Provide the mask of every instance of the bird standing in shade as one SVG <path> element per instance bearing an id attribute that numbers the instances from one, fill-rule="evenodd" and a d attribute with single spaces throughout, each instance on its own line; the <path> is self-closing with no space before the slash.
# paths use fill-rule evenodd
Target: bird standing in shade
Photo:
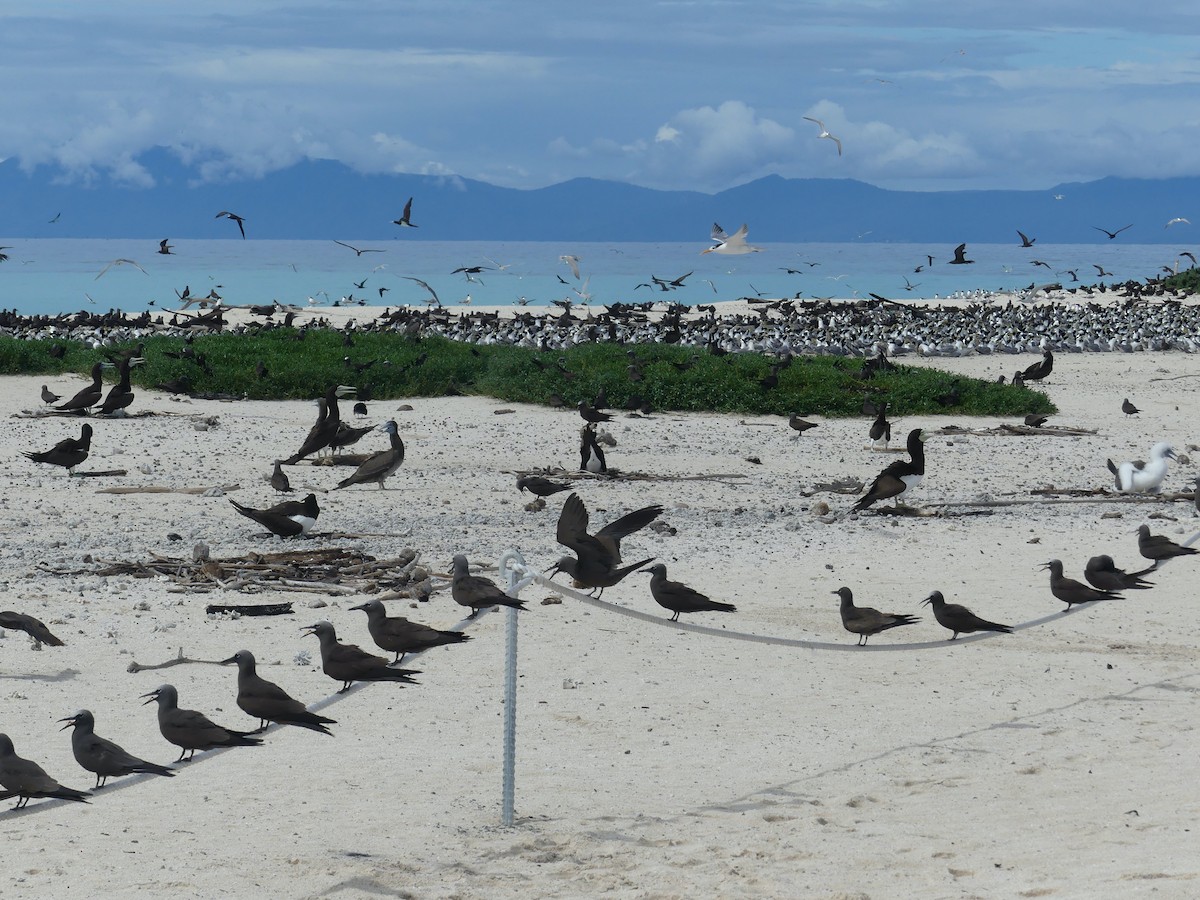
<path id="1" fill-rule="evenodd" d="M 384 481 L 399 469 L 405 459 L 405 445 L 399 436 L 397 423 L 392 419 L 384 424 L 383 429 L 389 436 L 390 447 L 369 457 L 349 476 L 341 481 L 335 486 L 335 490 L 358 484 L 376 483 L 381 490 L 384 486 Z"/>
<path id="2" fill-rule="evenodd" d="M 17 756 L 12 740 L 7 734 L 0 734 L 0 785 L 6 790 L 0 799 L 6 799 L 15 796 L 19 798 L 14 810 L 24 807 L 30 799 L 47 798 L 85 802 L 90 793 L 65 787 L 48 775 L 42 767 L 31 761 Z"/>
<path id="3" fill-rule="evenodd" d="M 48 450 L 39 452 L 22 451 L 23 455 L 32 461 L 54 465 L 66 468 L 70 475 L 74 474 L 74 468 L 81 464 L 88 458 L 93 430 L 90 424 L 85 423 L 81 430 L 81 436 L 77 439 L 68 438 L 58 442 L 55 446 Z"/>
<path id="4" fill-rule="evenodd" d="M 1113 558 L 1108 555 L 1099 555 L 1089 559 L 1085 567 L 1085 578 L 1096 589 L 1117 592 L 1128 589 L 1149 589 L 1154 583 L 1144 580 L 1142 576 L 1154 571 L 1154 566 L 1136 572 L 1130 573 L 1116 567 Z"/>
<path id="5" fill-rule="evenodd" d="M 1106 460 L 1107 467 L 1114 477 L 1116 489 L 1124 493 L 1158 493 L 1168 472 L 1168 460 L 1177 458 L 1173 449 L 1167 442 L 1159 442 L 1150 449 L 1150 461 L 1135 460 L 1123 462 L 1120 466 L 1115 465 L 1111 459 Z"/>
<path id="6" fill-rule="evenodd" d="M 36 650 L 42 643 L 51 646 L 63 646 L 63 641 L 54 635 L 42 621 L 30 615 L 11 611 L 2 611 L 0 615 L 0 628 L 21 631 L 29 635 L 34 642 Z"/>
<path id="7" fill-rule="evenodd" d="M 257 522 L 274 534 L 281 537 L 293 537 L 307 535 L 317 520 L 320 512 L 315 495 L 311 492 L 301 501 L 286 501 L 265 509 L 255 509 L 244 506 L 231 499 L 230 502 L 239 513 Z"/>
<path id="8" fill-rule="evenodd" d="M 222 211 L 216 214 L 215 218 L 227 218 L 237 223 L 240 232 L 243 239 L 246 237 L 244 227 L 244 217 L 228 211 Z"/>
<path id="9" fill-rule="evenodd" d="M 923 601 L 922 605 L 931 604 L 936 622 L 953 632 L 951 640 L 955 640 L 960 633 L 968 634 L 983 631 L 989 631 L 1005 633 L 1012 633 L 1012 627 L 982 619 L 965 606 L 946 602 L 942 593 L 935 590 Z"/>
<path id="10" fill-rule="evenodd" d="M 620 566 L 622 561 L 620 544 L 622 539 L 647 526 L 662 514 L 663 508 L 659 505 L 648 506 L 631 512 L 604 526 L 595 534 L 588 533 L 589 515 L 585 505 L 576 493 L 572 493 L 564 504 L 557 525 L 556 540 L 576 553 L 577 560 L 565 555 L 556 562 L 551 571 L 561 571 L 571 576 L 577 586 L 591 590 L 599 589 L 601 596 L 604 588 L 613 586 L 631 572 L 640 568 L 654 558 L 650 557 L 626 566 Z"/>
<path id="11" fill-rule="evenodd" d="M 388 617 L 382 600 L 374 599 L 349 608 L 353 610 L 363 610 L 368 617 L 368 631 L 379 648 L 396 654 L 392 665 L 400 664 L 407 653 L 421 651 L 435 647 L 464 642 L 470 640 L 470 635 L 460 631 L 440 630 L 400 617 Z"/>
<path id="12" fill-rule="evenodd" d="M 892 628 L 913 624 L 918 621 L 920 617 L 904 614 L 884 613 L 870 607 L 859 607 L 854 605 L 852 591 L 845 586 L 833 592 L 840 597 L 840 612 L 843 625 L 846 630 L 859 636 L 858 646 L 865 646 L 870 636 Z"/>
<path id="13" fill-rule="evenodd" d="M 1043 564 L 1040 568 L 1049 569 L 1051 592 L 1054 597 L 1066 603 L 1068 611 L 1074 605 L 1093 601 L 1123 599 L 1120 594 L 1112 591 L 1094 589 L 1076 580 L 1064 576 L 1062 561 L 1055 559 Z"/>
<path id="14" fill-rule="evenodd" d="M 304 704 L 290 696 L 282 688 L 258 675 L 256 669 L 256 660 L 250 651 L 240 650 L 222 664 L 236 664 L 238 668 L 238 685 L 237 704 L 247 714 L 259 719 L 258 731 L 264 730 L 269 722 L 300 727 L 329 735 L 333 734 L 326 726 L 337 721 L 309 711 Z"/>
<path id="15" fill-rule="evenodd" d="M 221 747 L 256 746 L 262 743 L 261 739 L 252 737 L 249 733 L 228 729 L 218 725 L 198 711 L 178 708 L 178 691 L 173 685 L 165 684 L 139 698 L 147 700 L 143 706 L 155 701 L 158 705 L 157 716 L 160 731 L 165 739 L 181 748 L 182 752 L 176 762 L 191 758 L 197 750 L 203 751 Z"/>
<path id="16" fill-rule="evenodd" d="M 468 560 L 464 554 L 458 554 L 453 557 L 452 566 L 452 597 L 456 603 L 472 610 L 468 618 L 474 618 L 480 610 L 501 605 L 521 610 L 526 610 L 524 602 L 508 595 L 490 580 L 484 577 L 469 574 Z"/>
<path id="17" fill-rule="evenodd" d="M 908 434 L 907 445 L 910 460 L 898 460 L 888 465 L 876 478 L 865 495 L 856 502 L 853 509 L 860 512 L 880 500 L 895 498 L 895 502 L 898 507 L 902 498 L 913 488 L 922 483 L 925 470 L 924 442 L 927 437 L 921 429 L 914 429 Z"/>
<path id="18" fill-rule="evenodd" d="M 89 710 L 83 709 L 68 717 L 58 721 L 66 723 L 61 730 L 73 728 L 71 739 L 73 755 L 80 766 L 96 775 L 95 790 L 103 787 L 109 777 L 118 777 L 133 774 L 150 774 L 171 777 L 175 774 L 169 767 L 146 761 L 130 754 L 116 743 L 94 734 L 95 717 Z"/>
<path id="19" fill-rule="evenodd" d="M 1124 398 L 1121 407 L 1122 412 L 1128 417 L 1129 416 L 1140 414 L 1140 409 L 1133 404 L 1128 398 Z"/>
<path id="20" fill-rule="evenodd" d="M 1161 561 L 1185 555 L 1194 555 L 1198 553 L 1197 549 L 1175 543 L 1165 536 L 1151 534 L 1149 526 L 1143 524 L 1137 528 L 1139 551 L 1142 556 L 1154 562 L 1155 569 Z"/>
<path id="21" fill-rule="evenodd" d="M 653 598 L 659 605 L 673 613 L 669 621 L 678 621 L 680 614 L 707 611 L 736 612 L 736 606 L 732 604 L 713 600 L 690 587 L 679 582 L 668 580 L 666 576 L 667 570 L 664 564 L 658 563 L 643 571 L 651 574 L 650 587 Z"/>
<path id="22" fill-rule="evenodd" d="M 59 411 L 73 411 L 82 413 L 99 403 L 103 394 L 103 384 L 102 379 L 103 363 L 98 362 L 93 365 L 91 372 L 92 384 L 80 391 L 64 404 L 54 407 Z"/>
<path id="23" fill-rule="evenodd" d="M 343 683 L 338 693 L 345 693 L 355 681 L 387 681 L 408 684 L 418 684 L 412 676 L 420 674 L 419 670 L 391 668 L 386 659 L 366 652 L 356 645 L 339 643 L 334 625 L 326 621 L 320 621 L 301 630 L 307 633 L 316 635 L 319 641 L 323 672 L 332 679 Z"/>

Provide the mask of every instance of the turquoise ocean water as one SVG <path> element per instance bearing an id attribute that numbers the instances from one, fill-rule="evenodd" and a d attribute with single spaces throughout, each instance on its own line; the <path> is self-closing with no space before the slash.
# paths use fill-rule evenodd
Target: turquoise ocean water
<path id="1" fill-rule="evenodd" d="M 861 243 L 763 244 L 763 252 L 739 256 L 702 255 L 703 243 L 584 243 L 385 241 L 347 242 L 361 249 L 380 250 L 360 255 L 331 241 L 175 240 L 172 255 L 159 255 L 157 240 L 51 239 L 0 238 L 9 259 L 0 264 L 0 307 L 28 314 L 116 308 L 129 312 L 175 308 L 186 287 L 195 298 L 214 290 L 230 305 L 280 303 L 316 307 L 365 301 L 371 306 L 424 305 L 430 294 L 406 275 L 428 282 L 444 305 L 517 305 L 544 306 L 556 300 L 590 301 L 592 305 L 665 299 L 689 305 L 749 297 L 866 297 L 870 292 L 899 300 L 950 296 L 956 292 L 1003 290 L 1055 282 L 1071 287 L 1074 269 L 1081 284 L 1144 279 L 1162 273 L 1162 266 L 1188 268 L 1192 262 L 1179 254 L 1200 247 L 1119 243 L 1035 246 L 976 244 L 966 248 L 973 265 L 948 265 L 953 245 Z M 681 288 L 667 292 L 637 285 L 688 274 Z M 476 275 L 452 274 L 454 268 L 488 266 Z M 559 257 L 577 256 L 580 278 Z M 132 259 L 148 274 L 127 263 L 101 270 L 115 259 Z M 1101 277 L 1095 265 L 1113 274 Z"/>

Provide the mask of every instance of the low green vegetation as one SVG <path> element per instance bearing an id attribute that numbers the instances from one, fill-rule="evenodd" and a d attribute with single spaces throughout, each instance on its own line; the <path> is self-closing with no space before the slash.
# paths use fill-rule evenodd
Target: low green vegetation
<path id="1" fill-rule="evenodd" d="M 1162 287 L 1168 290 L 1175 291 L 1182 290 L 1190 294 L 1200 293 L 1200 268 L 1193 267 L 1165 277 L 1162 282 Z"/>
<path id="2" fill-rule="evenodd" d="M 252 335 L 215 334 L 196 338 L 190 345 L 175 337 L 153 337 L 145 340 L 145 365 L 133 369 L 134 386 L 155 386 L 186 376 L 193 392 L 263 399 L 308 399 L 318 397 L 332 384 L 354 385 L 367 400 L 459 394 L 485 395 L 509 402 L 550 403 L 555 396 L 572 406 L 605 390 L 609 407 L 620 408 L 637 396 L 658 410 L 711 411 L 747 414 L 861 416 L 864 398 L 887 399 L 896 415 L 939 414 L 1010 416 L 1054 412 L 1054 405 L 1038 390 L 955 376 L 942 371 L 897 365 L 893 370 L 862 378 L 863 360 L 832 357 L 797 357 L 779 370 L 775 387 L 759 384 L 772 373 L 773 359 L 754 354 L 715 355 L 693 348 L 659 344 L 637 346 L 596 344 L 549 352 L 509 346 L 476 346 L 433 337 L 418 340 L 387 333 L 360 333 L 348 347 L 341 331 L 275 329 Z M 103 355 L 134 347 L 132 342 L 97 351 L 81 343 L 0 339 L 0 374 L 86 373 Z M 66 351 L 57 359 L 49 352 L 54 344 Z M 172 357 L 189 351 L 195 358 Z"/>

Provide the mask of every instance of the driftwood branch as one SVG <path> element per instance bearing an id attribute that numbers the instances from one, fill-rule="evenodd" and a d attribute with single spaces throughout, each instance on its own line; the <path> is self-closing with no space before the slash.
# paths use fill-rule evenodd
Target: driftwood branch
<path id="1" fill-rule="evenodd" d="M 118 494 L 163 493 L 175 493 L 193 495 L 202 495 L 214 490 L 220 490 L 223 494 L 240 489 L 240 485 L 236 484 L 203 487 L 174 488 L 170 487 L 153 485 L 139 486 L 120 486 L 97 489 L 96 493 Z"/>
<path id="2" fill-rule="evenodd" d="M 184 664 L 206 664 L 221 665 L 222 661 L 190 659 L 184 656 L 182 647 L 180 648 L 177 657 L 158 664 L 140 664 L 135 661 L 130 663 L 127 669 L 128 672 L 135 673 L 142 671 L 162 669 Z"/>
<path id="3" fill-rule="evenodd" d="M 212 605 L 206 606 L 206 614 L 236 614 L 242 616 L 267 616 L 290 615 L 294 613 L 291 602 L 260 604 Z"/>

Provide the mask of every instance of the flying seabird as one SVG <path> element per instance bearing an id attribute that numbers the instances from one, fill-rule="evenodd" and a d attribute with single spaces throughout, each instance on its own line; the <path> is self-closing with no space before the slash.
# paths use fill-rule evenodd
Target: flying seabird
<path id="1" fill-rule="evenodd" d="M 1021 248 L 1032 248 L 1037 239 L 1035 238 L 1030 238 L 1018 229 L 1017 232 L 1021 240 Z"/>
<path id="2" fill-rule="evenodd" d="M 601 595 L 604 588 L 613 586 L 631 572 L 652 561 L 653 557 L 623 567 L 620 544 L 622 539 L 647 526 L 662 514 L 663 508 L 659 505 L 648 506 L 629 513 L 604 526 L 595 534 L 588 533 L 589 515 L 585 505 L 576 493 L 572 493 L 565 502 L 557 524 L 556 537 L 558 542 L 575 552 L 577 560 L 565 555 L 557 561 L 552 570 L 564 572 L 572 577 L 576 585 L 589 590 L 599 589 Z"/>
<path id="3" fill-rule="evenodd" d="M 1124 398 L 1121 407 L 1122 412 L 1127 416 L 1136 415 L 1140 413 L 1140 409 L 1133 404 L 1128 398 Z"/>
<path id="4" fill-rule="evenodd" d="M 1093 601 L 1123 599 L 1119 593 L 1107 590 L 1098 590 L 1090 587 L 1076 580 L 1063 576 L 1063 563 L 1059 560 L 1055 559 L 1043 564 L 1040 568 L 1049 569 L 1051 591 L 1054 597 L 1066 603 L 1068 610 L 1074 605 Z"/>
<path id="5" fill-rule="evenodd" d="M 472 610 L 468 618 L 474 618 L 481 609 L 502 605 L 521 610 L 526 610 L 524 602 L 508 595 L 486 577 L 470 575 L 467 558 L 462 554 L 458 554 L 453 557 L 452 566 L 452 597 L 456 603 Z"/>
<path id="6" fill-rule="evenodd" d="M 237 704 L 247 714 L 259 719 L 259 731 L 264 730 L 269 722 L 295 726 L 333 735 L 326 725 L 337 724 L 335 720 L 310 712 L 303 703 L 293 698 L 277 685 L 257 675 L 255 658 L 250 651 L 240 650 L 222 664 L 238 664 L 238 685 Z"/>
<path id="7" fill-rule="evenodd" d="M 98 362 L 93 365 L 91 372 L 92 384 L 81 390 L 67 402 L 55 407 L 59 411 L 75 411 L 81 413 L 99 403 L 103 394 L 102 370 L 105 364 Z"/>
<path id="8" fill-rule="evenodd" d="M 384 481 L 398 470 L 405 458 L 405 445 L 399 436 L 397 422 L 390 420 L 381 427 L 389 436 L 390 447 L 386 450 L 378 452 L 368 458 L 349 476 L 338 483 L 334 490 L 358 484 L 376 483 L 381 490 L 384 486 Z"/>
<path id="9" fill-rule="evenodd" d="M 400 218 L 391 223 L 403 227 L 419 227 L 410 221 L 411 217 L 411 210 L 413 199 L 411 196 L 407 201 L 404 207 Z"/>
<path id="10" fill-rule="evenodd" d="M 979 617 L 965 606 L 946 602 L 942 593 L 935 590 L 921 603 L 931 605 L 937 622 L 953 632 L 951 640 L 955 640 L 960 633 L 972 633 L 982 631 L 1009 633 L 1013 631 L 1011 626 L 990 622 Z"/>
<path id="11" fill-rule="evenodd" d="M 837 147 L 838 156 L 842 156 L 842 145 L 840 140 L 829 132 L 822 121 L 812 117 L 804 116 L 803 118 L 818 125 L 820 132 L 817 139 L 829 139 L 834 142 Z"/>
<path id="12" fill-rule="evenodd" d="M 1085 578 L 1094 587 L 1100 590 L 1116 592 L 1128 589 L 1148 589 L 1154 585 L 1150 582 L 1145 580 L 1142 576 L 1154 571 L 1154 566 L 1132 573 L 1117 568 L 1112 557 L 1108 555 L 1099 555 L 1089 559 L 1085 568 Z"/>
<path id="13" fill-rule="evenodd" d="M 401 276 L 408 280 L 411 280 L 422 286 L 430 294 L 433 301 L 440 307 L 442 306 L 440 299 L 434 289 L 426 282 L 418 278 L 411 276 Z"/>
<path id="14" fill-rule="evenodd" d="M 1092 226 L 1095 230 L 1099 230 L 1106 234 L 1109 240 L 1115 239 L 1118 234 L 1131 227 L 1132 227 L 1132 223 L 1114 231 L 1110 231 L 1104 228 L 1097 226 Z"/>
<path id="15" fill-rule="evenodd" d="M 222 211 L 216 214 L 215 218 L 225 217 L 236 222 L 242 237 L 245 239 L 244 222 L 244 217 L 228 211 Z"/>
<path id="16" fill-rule="evenodd" d="M 385 658 L 368 653 L 355 645 L 339 643 L 334 625 L 327 621 L 320 621 L 301 630 L 318 636 L 322 661 L 322 670 L 327 676 L 344 684 L 338 693 L 345 693 L 355 681 L 388 681 L 409 684 L 418 684 L 412 676 L 420 674 L 419 670 L 391 668 Z"/>
<path id="17" fill-rule="evenodd" d="M 228 729 L 218 725 L 198 711 L 178 708 L 178 691 L 173 685 L 165 684 L 139 698 L 147 700 L 143 706 L 155 701 L 158 705 L 157 716 L 160 731 L 165 739 L 181 748 L 182 752 L 176 762 L 192 757 L 197 750 L 204 751 L 220 747 L 255 746 L 262 743 L 261 739 L 252 737 L 250 733 Z"/>
<path id="18" fill-rule="evenodd" d="M 560 261 L 569 266 L 575 279 L 579 280 L 581 276 L 579 266 L 580 258 L 576 256 L 568 254 L 564 254 L 559 257 Z"/>
<path id="19" fill-rule="evenodd" d="M 954 258 L 947 264 L 970 264 L 974 263 L 974 260 L 965 259 L 966 243 L 961 243 L 954 249 Z"/>
<path id="20" fill-rule="evenodd" d="M 102 276 L 112 267 L 124 265 L 130 265 L 142 272 L 144 274 L 150 274 L 134 260 L 125 258 L 118 258 L 106 264 L 95 277 L 94 280 L 98 280 Z"/>
<path id="21" fill-rule="evenodd" d="M 1177 224 L 1191 224 L 1189 220 L 1184 217 L 1173 217 L 1165 223 L 1164 228 L 1168 228 Z"/>
<path id="22" fill-rule="evenodd" d="M 8 734 L 0 734 L 0 784 L 6 789 L 0 800 L 18 796 L 18 802 L 14 809 L 19 809 L 26 805 L 31 798 L 49 798 L 85 802 L 90 793 L 76 790 L 62 786 L 39 765 L 16 755 L 13 743 Z"/>
<path id="23" fill-rule="evenodd" d="M 726 255 L 738 255 L 762 251 L 762 248 L 747 244 L 748 225 L 744 224 L 732 235 L 726 234 L 718 223 L 714 223 L 711 234 L 711 239 L 715 245 L 702 251 L 702 255 L 706 253 L 714 253 Z"/>
<path id="24" fill-rule="evenodd" d="M 1163 560 L 1186 555 L 1193 555 L 1198 553 L 1196 548 L 1179 545 L 1163 535 L 1152 535 L 1148 526 L 1144 524 L 1137 528 L 1139 550 L 1142 556 L 1155 562 L 1154 569 Z"/>
<path id="25" fill-rule="evenodd" d="M 132 774 L 150 774 L 171 777 L 175 774 L 169 767 L 146 761 L 130 754 L 116 743 L 94 734 L 95 719 L 91 711 L 82 708 L 72 716 L 58 720 L 66 723 L 61 730 L 73 728 L 71 739 L 73 755 L 80 766 L 96 775 L 95 790 L 103 787 L 109 777 L 117 777 Z"/>
<path id="26" fill-rule="evenodd" d="M 168 243 L 169 239 L 162 239 L 159 243 L 159 248 L 156 252 L 163 255 L 172 255 L 173 246 Z"/>
<path id="27" fill-rule="evenodd" d="M 1158 442 L 1150 450 L 1150 461 L 1135 460 L 1123 462 L 1118 466 L 1110 459 L 1105 460 L 1107 467 L 1114 476 L 1116 490 L 1125 493 L 1157 493 L 1168 472 L 1168 459 L 1177 459 L 1176 454 L 1167 442 Z"/>
<path id="28" fill-rule="evenodd" d="M 840 612 L 843 625 L 846 630 L 859 636 L 858 646 L 866 646 L 870 636 L 895 627 L 909 625 L 919 621 L 919 617 L 903 614 L 883 613 L 870 607 L 858 607 L 854 605 L 852 592 L 847 586 L 832 592 L 840 597 Z"/>
<path id="29" fill-rule="evenodd" d="M 650 587 L 653 598 L 659 605 L 672 612 L 671 621 L 678 621 L 680 614 L 707 611 L 736 612 L 736 605 L 718 601 L 714 601 L 690 587 L 679 582 L 668 580 L 666 576 L 666 565 L 658 563 L 643 571 L 651 574 Z"/>
<path id="30" fill-rule="evenodd" d="M 359 249 L 347 243 L 334 239 L 334 243 L 353 250 L 356 254 L 356 256 L 360 256 L 364 253 L 371 252 L 385 252 L 382 249 L 370 248 Z M 360 285 L 358 289 L 363 289 Z M 365 278 L 363 283 L 365 285 Z"/>
<path id="31" fill-rule="evenodd" d="M 517 476 L 516 484 L 520 492 L 524 493 L 527 490 L 536 496 L 543 498 L 572 488 L 569 484 L 561 484 L 537 475 Z"/>
<path id="32" fill-rule="evenodd" d="M 388 617 L 382 600 L 372 599 L 349 609 L 365 611 L 368 619 L 368 630 L 376 645 L 382 649 L 396 654 L 392 666 L 400 663 L 408 652 L 417 652 L 432 648 L 471 640 L 470 635 L 460 631 L 440 630 L 400 617 Z"/>
<path id="33" fill-rule="evenodd" d="M 926 436 L 920 428 L 911 430 L 906 441 L 910 460 L 897 460 L 887 466 L 876 478 L 866 494 L 855 503 L 853 510 L 860 511 L 881 500 L 894 498 L 897 506 L 908 491 L 920 484 L 923 480 L 925 465 L 924 443 Z"/>
<path id="34" fill-rule="evenodd" d="M 51 646 L 63 646 L 63 641 L 50 632 L 47 626 L 40 620 L 30 615 L 13 611 L 1 611 L 0 616 L 0 628 L 22 631 L 29 635 L 37 645 L 45 644 Z"/>
<path id="35" fill-rule="evenodd" d="M 239 513 L 254 520 L 274 534 L 283 537 L 293 537 L 307 535 L 317 520 L 320 510 L 314 493 L 310 493 L 301 501 L 285 501 L 265 509 L 256 509 L 243 506 L 231 498 L 230 502 Z"/>
<path id="36" fill-rule="evenodd" d="M 81 429 L 81 436 L 77 439 L 68 438 L 60 441 L 49 450 L 38 452 L 22 451 L 23 455 L 32 461 L 60 466 L 68 469 L 69 475 L 74 475 L 73 469 L 87 460 L 90 450 L 90 443 L 93 431 L 92 426 L 85 422 Z"/>

